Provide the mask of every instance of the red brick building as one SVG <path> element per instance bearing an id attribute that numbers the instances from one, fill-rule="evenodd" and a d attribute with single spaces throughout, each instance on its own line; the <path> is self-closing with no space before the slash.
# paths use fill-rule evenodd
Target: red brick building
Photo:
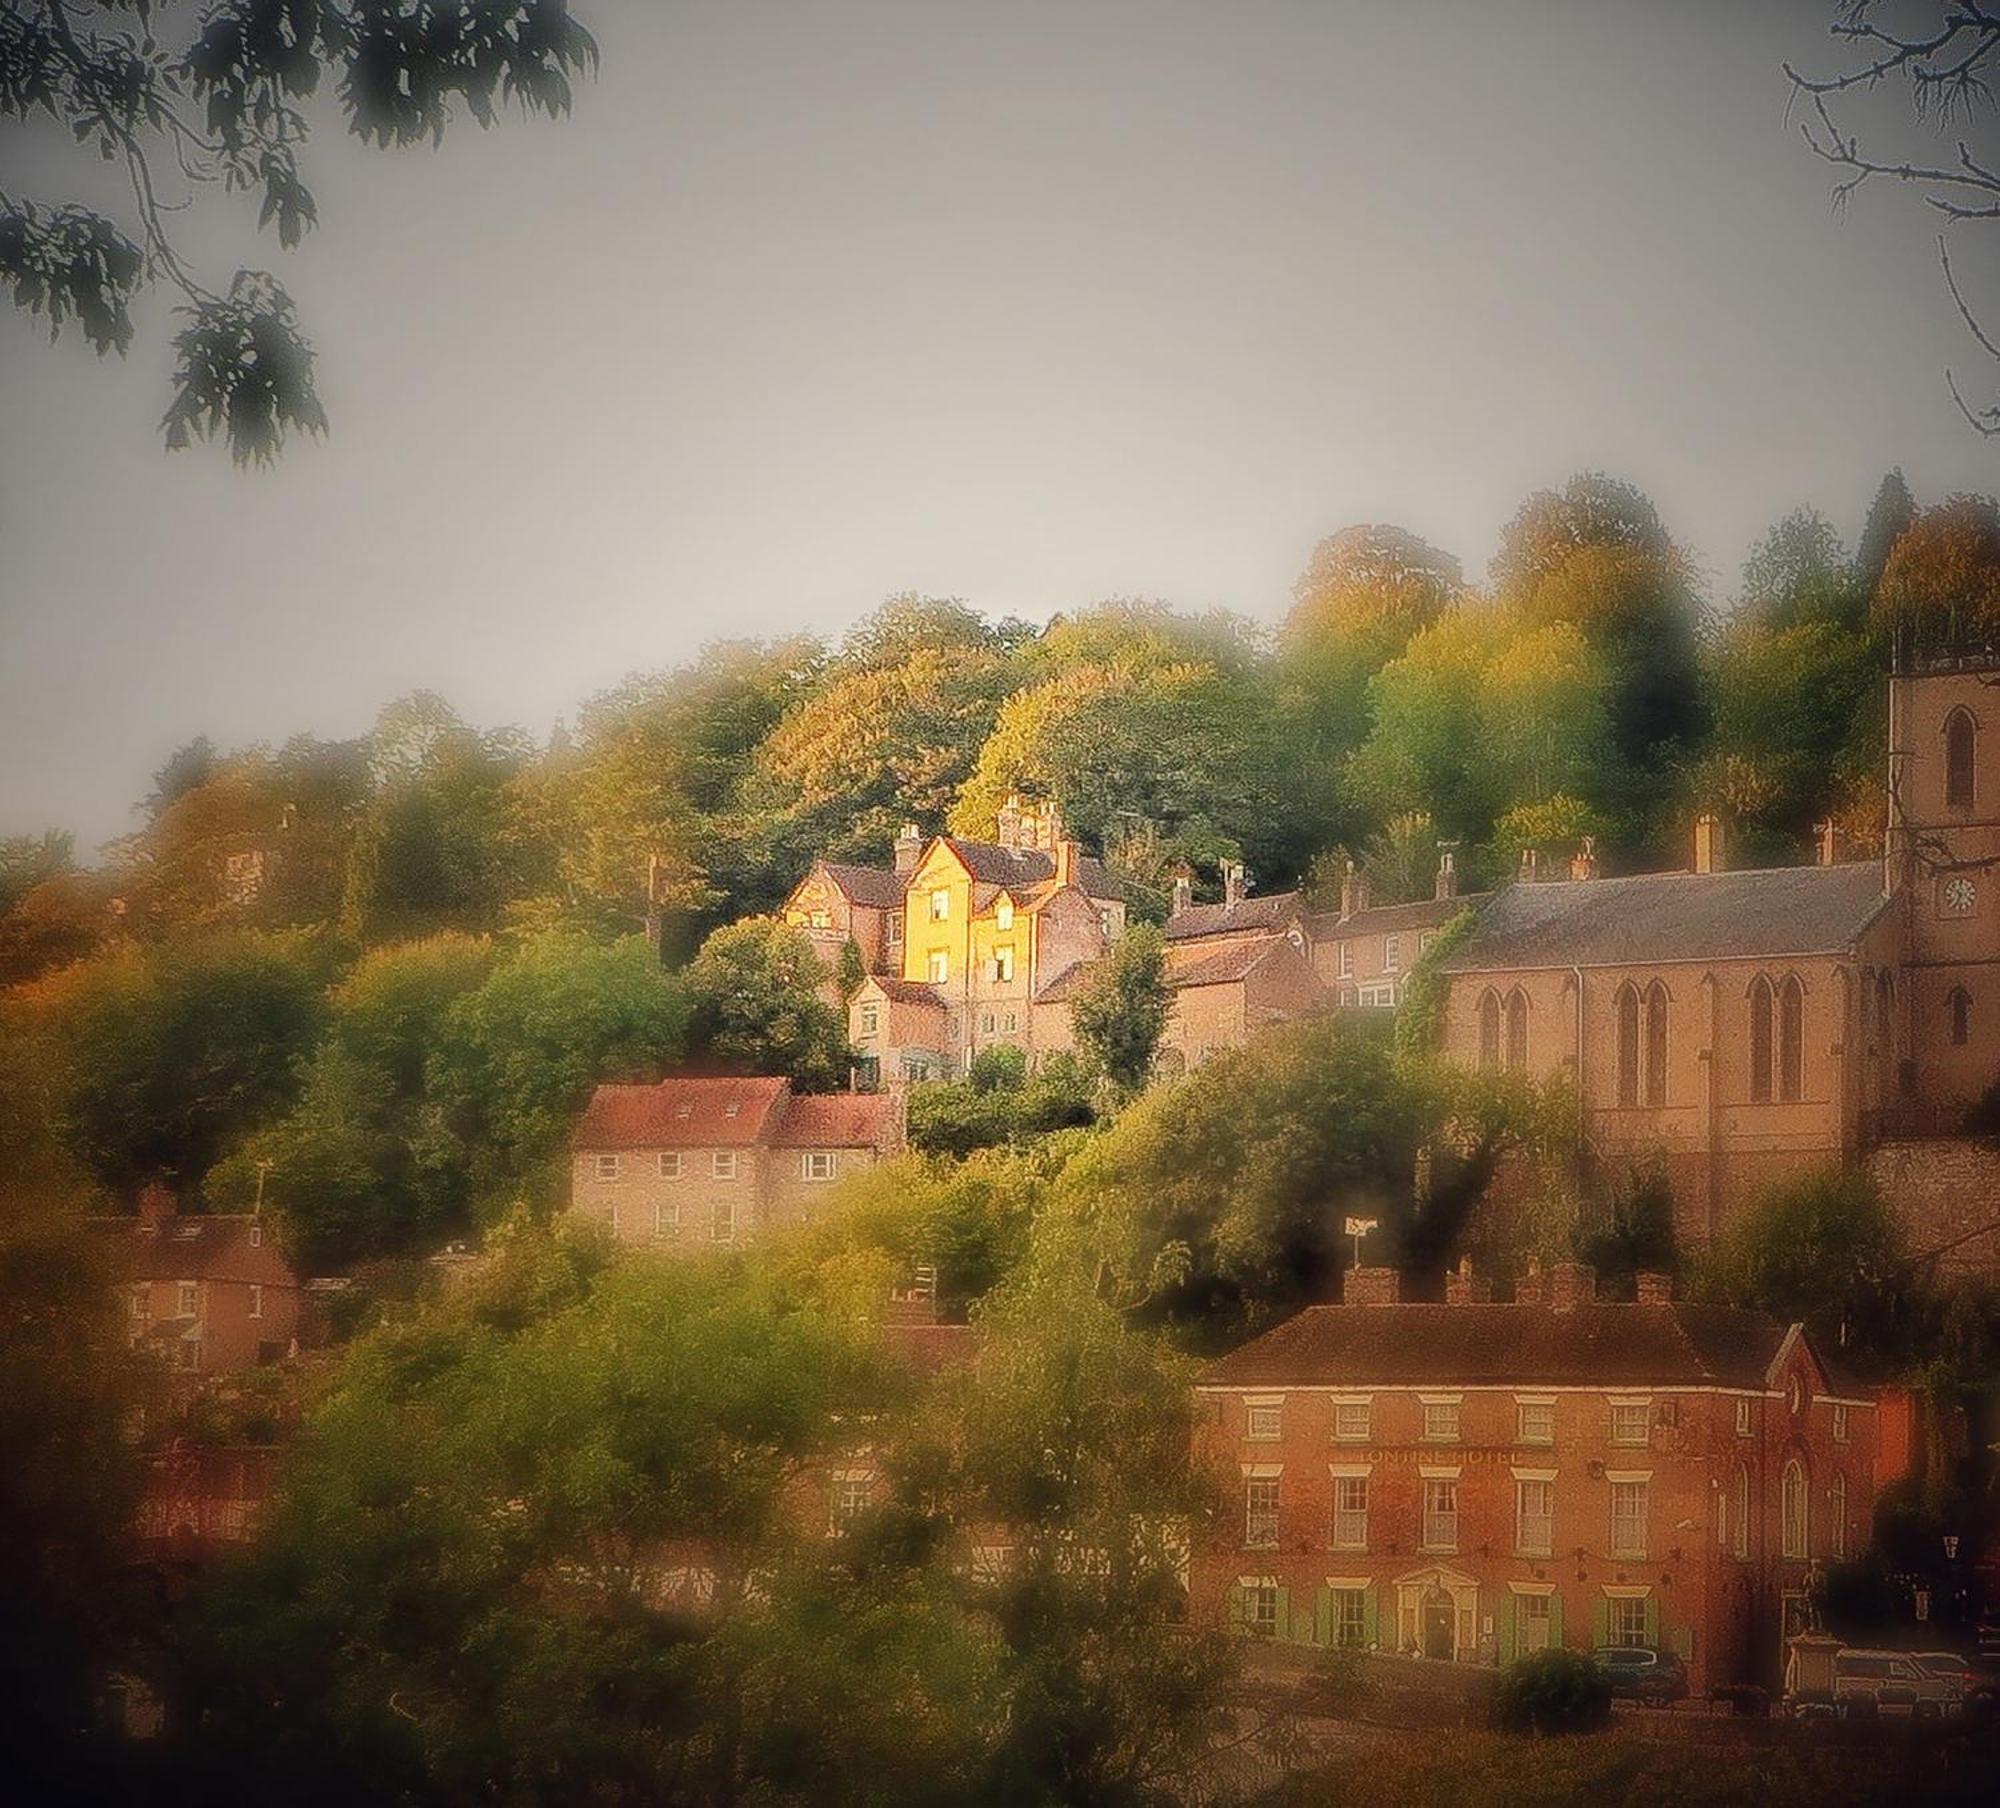
<path id="1" fill-rule="evenodd" d="M 90 1229 L 113 1248 L 126 1277 L 128 1323 L 132 1343 L 154 1349 L 177 1376 L 196 1380 L 279 1360 L 292 1352 L 298 1334 L 301 1282 L 265 1220 L 254 1214 L 178 1214 L 171 1194 L 163 1187 L 149 1187 L 142 1196 L 137 1215 L 94 1217 Z"/>
<path id="2" fill-rule="evenodd" d="M 1637 1303 L 1598 1301 L 1589 1270 L 1570 1263 L 1526 1278 L 1510 1304 L 1477 1298 L 1468 1273 L 1454 1276 L 1446 1304 L 1399 1302 L 1394 1271 L 1362 1268 L 1349 1275 L 1349 1303 L 1311 1307 L 1210 1366 L 1199 1385 L 1198 1452 L 1213 1468 L 1230 1504 L 1189 1569 L 1194 1616 L 1266 1637 L 1494 1664 L 1548 1645 L 1643 1644 L 1680 1653 L 1696 1691 L 1738 1682 L 1775 1683 L 1783 1636 L 1804 1624 L 1817 1572 L 1866 1545 L 1877 1485 L 1875 1401 L 1836 1377 L 1802 1331 L 1756 1314 L 1674 1301 L 1663 1277 L 1644 1277 Z"/>

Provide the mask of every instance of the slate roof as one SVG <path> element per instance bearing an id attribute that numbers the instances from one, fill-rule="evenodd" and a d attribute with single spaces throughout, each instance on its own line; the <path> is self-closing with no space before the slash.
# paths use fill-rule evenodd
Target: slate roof
<path id="1" fill-rule="evenodd" d="M 1043 850 L 1014 850 L 995 844 L 943 836 L 944 843 L 953 850 L 976 881 L 1012 892 L 1017 898 L 1054 877 L 1054 856 Z M 1077 885 L 1087 896 L 1106 901 L 1123 901 L 1124 890 L 1097 858 L 1080 856 L 1077 863 Z"/>
<path id="2" fill-rule="evenodd" d="M 119 1262 L 134 1279 L 234 1281 L 280 1287 L 297 1287 L 298 1277 L 281 1249 L 268 1221 L 262 1221 L 262 1235 L 253 1242 L 252 1231 L 261 1221 L 252 1214 L 176 1214 L 155 1229 L 138 1216 L 97 1216 L 88 1221 L 91 1233 L 116 1249 Z"/>
<path id="3" fill-rule="evenodd" d="M 852 903 L 876 909 L 901 909 L 905 894 L 907 877 L 892 870 L 854 864 L 821 861 L 817 864 Z"/>
<path id="4" fill-rule="evenodd" d="M 1302 897 L 1298 890 L 1284 893 L 1245 897 L 1236 901 L 1195 905 L 1168 918 L 1163 933 L 1169 943 L 1192 940 L 1210 936 L 1264 931 L 1276 933 L 1302 915 Z"/>
<path id="5" fill-rule="evenodd" d="M 793 1097 L 784 1111 L 774 1139 L 776 1146 L 815 1149 L 852 1149 L 881 1147 L 891 1137 L 895 1124 L 894 1101 L 886 1094 L 839 1093 Z"/>
<path id="6" fill-rule="evenodd" d="M 1442 970 L 1455 973 L 1690 960 L 1755 959 L 1844 952 L 1853 946 L 1888 903 L 1877 862 L 1702 874 L 1684 873 L 1511 885 L 1492 899 L 1469 938 L 1443 962 Z"/>
<path id="7" fill-rule="evenodd" d="M 1507 1303 L 1312 1306 L 1210 1365 L 1201 1379 L 1209 1385 L 1577 1385 L 1602 1386 L 1678 1385 L 1763 1386 L 1789 1328 L 1763 1314 L 1678 1301 L 1664 1304 L 1592 1303 L 1565 1309 Z"/>
<path id="8" fill-rule="evenodd" d="M 653 1084 L 609 1084 L 595 1089 L 571 1141 L 579 1151 L 749 1146 L 767 1141 L 789 1093 L 789 1083 L 782 1078 L 673 1076 Z"/>
<path id="9" fill-rule="evenodd" d="M 926 982 L 909 980 L 895 975 L 874 974 L 869 976 L 863 983 L 875 985 L 885 997 L 897 1002 L 924 1005 L 942 1009 L 943 1003 L 935 988 Z"/>
<path id="10" fill-rule="evenodd" d="M 1274 937 L 1238 946 L 1208 949 L 1199 944 L 1170 946 L 1165 950 L 1164 981 L 1170 990 L 1240 982 L 1265 960 L 1276 957 L 1280 948 L 1292 951 L 1302 962 L 1306 957 L 1283 938 Z M 1088 978 L 1091 962 L 1078 961 L 1063 969 L 1036 994 L 1035 1003 L 1062 1003 L 1073 998 Z"/>
<path id="11" fill-rule="evenodd" d="M 1337 913 L 1322 913 L 1310 919 L 1309 928 L 1314 941 L 1337 940 L 1374 934 L 1439 927 L 1466 909 L 1481 909 L 1492 894 L 1474 893 L 1443 899 L 1427 899 L 1398 904 L 1375 906 L 1343 918 Z"/>

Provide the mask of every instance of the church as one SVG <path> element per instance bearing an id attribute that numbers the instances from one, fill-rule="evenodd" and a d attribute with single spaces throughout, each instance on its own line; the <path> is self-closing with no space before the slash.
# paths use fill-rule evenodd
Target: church
<path id="1" fill-rule="evenodd" d="M 1728 871 L 1721 822 L 1705 815 L 1695 826 L 1692 871 L 1600 879 L 1586 855 L 1560 880 L 1541 881 L 1529 860 L 1521 880 L 1497 893 L 1439 969 L 1447 978 L 1444 1051 L 1463 1065 L 1566 1080 L 1578 1096 L 1591 1149 L 1612 1167 L 1662 1159 L 1675 1187 L 1677 1235 L 1685 1245 L 1709 1242 L 1735 1208 L 1772 1181 L 1802 1169 L 1857 1161 L 1885 1137 L 1952 1131 L 2000 1073 L 2000 646 L 1902 652 L 1889 681 L 1888 813 L 1881 860 L 1842 862 L 1829 829 L 1814 867 Z"/>

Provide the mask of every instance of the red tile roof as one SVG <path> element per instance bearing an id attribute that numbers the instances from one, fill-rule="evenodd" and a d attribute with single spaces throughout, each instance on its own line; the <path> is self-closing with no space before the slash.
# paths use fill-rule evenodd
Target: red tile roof
<path id="1" fill-rule="evenodd" d="M 157 1229 L 138 1216 L 99 1216 L 88 1220 L 91 1232 L 116 1249 L 120 1260 L 136 1279 L 233 1281 L 279 1287 L 296 1287 L 300 1280 L 279 1245 L 269 1222 L 248 1214 L 181 1214 L 168 1217 Z"/>
<path id="2" fill-rule="evenodd" d="M 1309 1307 L 1209 1366 L 1202 1380 L 1215 1385 L 1683 1385 L 1762 1386 L 1787 1335 L 1787 1326 L 1762 1314 L 1674 1301 L 1666 1304 L 1590 1303 L 1568 1309 L 1511 1303 L 1331 1305 Z"/>
<path id="3" fill-rule="evenodd" d="M 897 1002 L 930 1006 L 942 1010 L 943 1002 L 935 988 L 928 983 L 909 980 L 894 975 L 872 975 L 863 983 L 875 985 L 885 997 Z"/>
<path id="4" fill-rule="evenodd" d="M 777 1146 L 816 1149 L 881 1148 L 894 1139 L 896 1128 L 895 1102 L 886 1094 L 843 1093 L 794 1097 L 784 1111 L 774 1139 Z"/>
<path id="5" fill-rule="evenodd" d="M 782 1113 L 790 1082 L 778 1077 L 675 1077 L 652 1084 L 606 1085 L 598 1087 L 586 1107 L 573 1138 L 573 1148 L 585 1151 L 747 1146 L 768 1142 L 774 1119 Z"/>

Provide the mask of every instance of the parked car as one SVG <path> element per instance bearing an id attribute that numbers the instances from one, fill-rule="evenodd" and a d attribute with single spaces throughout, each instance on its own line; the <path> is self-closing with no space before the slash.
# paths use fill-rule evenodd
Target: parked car
<path id="1" fill-rule="evenodd" d="M 1613 1697 L 1662 1706 L 1687 1698 L 1689 1687 L 1685 1667 L 1677 1654 L 1641 1646 L 1610 1646 L 1597 1648 L 1594 1657 L 1609 1679 Z"/>
<path id="2" fill-rule="evenodd" d="M 1835 1656 L 1833 1666 L 1833 1693 L 1836 1710 L 1845 1716 L 1860 1717 L 1887 1714 L 1915 1716 L 1929 1689 L 1932 1703 L 1937 1701 L 1938 1680 L 1927 1676 L 1912 1653 L 1844 1647 Z"/>
<path id="3" fill-rule="evenodd" d="M 1955 1715 L 1962 1711 L 1966 1697 L 1976 1681 L 1975 1673 L 1969 1661 L 1959 1653 L 1946 1651 L 1918 1651 L 1910 1654 L 1925 1676 L 1918 1704 L 1920 1714 L 1933 1707 L 1944 1715 Z"/>

